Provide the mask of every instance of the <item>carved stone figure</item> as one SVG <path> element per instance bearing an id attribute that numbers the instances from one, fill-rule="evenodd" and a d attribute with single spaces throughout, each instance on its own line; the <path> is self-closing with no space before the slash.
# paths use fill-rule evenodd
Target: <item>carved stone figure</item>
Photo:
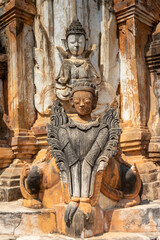
<path id="1" fill-rule="evenodd" d="M 59 185 L 59 193 L 60 197 L 52 204 L 59 203 L 62 195 L 64 200 L 67 205 L 66 207 L 64 219 L 68 226 L 71 224 L 74 215 L 78 209 L 85 215 L 86 219 L 90 219 L 91 210 L 96 204 L 99 198 L 100 191 L 105 196 L 117 202 L 117 206 L 121 207 L 125 207 L 139 204 L 140 200 L 141 181 L 135 165 L 131 167 L 129 164 L 122 159 L 117 147 L 118 142 L 121 131 L 118 120 L 116 110 L 111 108 L 104 116 L 102 120 L 98 119 L 92 121 L 91 114 L 92 110 L 96 107 L 97 97 L 96 86 L 89 81 L 77 81 L 72 88 L 71 101 L 77 113 L 74 119 L 69 118 L 58 100 L 55 101 L 52 108 L 51 124 L 48 124 L 48 142 L 50 146 L 50 152 L 54 158 L 48 157 L 39 162 L 35 162 L 32 166 L 26 165 L 23 173 L 21 177 L 21 190 L 23 195 L 26 199 L 31 200 L 30 204 L 26 203 L 25 206 L 38 206 L 51 207 L 52 196 L 57 196 L 57 190 Z M 50 194 L 46 196 L 48 189 L 51 189 Z M 42 201 L 36 201 L 37 198 Z"/>
<path id="2" fill-rule="evenodd" d="M 61 47 L 57 47 L 62 59 L 62 65 L 59 73 L 56 79 L 55 80 L 55 89 L 56 95 L 60 100 L 64 101 L 68 101 L 71 93 L 72 86 L 77 80 L 88 81 L 98 83 L 99 81 L 99 77 L 95 69 L 91 63 L 89 59 L 90 54 L 93 50 L 94 49 L 88 50 L 86 48 L 86 33 L 84 29 L 78 19 L 75 17 L 69 27 L 66 31 L 66 38 L 64 41 L 66 47 L 66 51 L 64 51 Z"/>

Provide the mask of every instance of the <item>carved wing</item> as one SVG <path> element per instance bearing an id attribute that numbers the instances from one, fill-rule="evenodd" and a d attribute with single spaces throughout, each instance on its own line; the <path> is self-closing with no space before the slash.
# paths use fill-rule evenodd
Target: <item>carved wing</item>
<path id="1" fill-rule="evenodd" d="M 61 143 L 58 136 L 58 131 L 61 126 L 62 125 L 67 123 L 68 122 L 68 118 L 66 113 L 59 100 L 56 100 L 53 104 L 52 108 L 51 123 L 47 125 L 48 138 L 47 139 L 49 145 L 50 145 L 52 156 L 55 157 L 56 162 L 59 169 L 63 171 L 64 171 L 68 170 L 65 168 L 67 167 L 65 163 L 65 156 L 62 150 Z"/>
<path id="2" fill-rule="evenodd" d="M 58 46 L 56 47 L 60 55 L 61 59 L 62 62 L 64 60 L 62 59 L 67 59 L 68 57 L 68 52 L 63 49 L 62 47 Z"/>
<path id="3" fill-rule="evenodd" d="M 109 157 L 109 158 L 113 156 L 115 153 L 115 147 L 117 147 L 119 139 L 119 137 L 121 133 L 121 128 L 119 127 L 119 123 L 118 114 L 117 110 L 113 108 L 110 108 L 103 117 L 103 123 L 107 125 L 108 129 L 109 136 L 108 137 L 108 141 L 104 151 L 105 155 Z"/>

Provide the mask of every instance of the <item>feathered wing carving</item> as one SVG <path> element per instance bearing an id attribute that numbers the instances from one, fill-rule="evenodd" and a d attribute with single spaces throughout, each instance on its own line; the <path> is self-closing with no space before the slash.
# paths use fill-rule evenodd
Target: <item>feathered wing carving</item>
<path id="1" fill-rule="evenodd" d="M 95 168 L 93 170 L 91 182 L 91 189 L 90 193 L 91 197 L 91 203 L 93 207 L 97 202 L 99 197 L 99 196 L 101 188 L 104 170 L 107 167 L 109 159 L 115 155 L 117 146 L 119 141 L 119 137 L 121 133 L 121 129 L 119 126 L 119 122 L 117 109 L 111 108 L 104 114 L 102 121 L 103 125 L 104 123 L 108 129 L 108 140 L 104 149 L 104 150 L 101 155 L 97 161 Z M 93 184 L 94 182 L 94 186 L 93 188 Z"/>
<path id="2" fill-rule="evenodd" d="M 51 120 L 51 124 L 47 124 L 47 128 L 48 136 L 47 140 L 51 148 L 51 152 L 53 157 L 55 157 L 56 162 L 59 169 L 62 170 L 67 171 L 66 167 L 67 167 L 66 161 L 65 160 L 65 156 L 62 150 L 60 140 L 58 136 L 58 131 L 60 127 L 68 122 L 68 118 L 66 113 L 59 100 L 56 100 L 53 104 L 51 111 L 52 111 Z"/>
<path id="3" fill-rule="evenodd" d="M 118 153 L 117 147 L 119 139 L 119 137 L 121 133 L 121 129 L 119 126 L 119 120 L 117 116 L 118 115 L 116 110 L 112 108 L 104 115 L 103 119 L 103 123 L 106 123 L 109 131 L 109 136 L 107 144 L 103 153 L 103 155 L 107 156 L 109 158 L 116 157 L 116 160 L 120 163 L 130 168 L 131 166 L 130 164 L 124 161 Z M 132 169 L 136 177 L 135 187 L 133 192 L 129 194 L 123 194 L 123 192 L 119 190 L 115 189 L 114 189 L 107 184 L 103 182 L 101 186 L 101 192 L 106 196 L 113 200 L 118 201 L 122 199 L 122 198 L 127 199 L 135 199 L 138 195 L 140 191 L 141 187 L 141 181 L 140 176 L 137 169 L 135 163 L 132 167 Z"/>
<path id="4" fill-rule="evenodd" d="M 103 123 L 107 125 L 109 135 L 108 137 L 108 141 L 105 148 L 103 155 L 108 156 L 106 157 L 110 158 L 115 155 L 115 149 L 117 146 L 119 141 L 119 137 L 121 133 L 121 128 L 119 126 L 120 119 L 119 121 L 118 117 L 118 113 L 116 109 L 112 108 L 110 109 L 109 109 L 103 117 Z"/>
<path id="5" fill-rule="evenodd" d="M 47 139 L 48 143 L 50 146 L 52 155 L 55 159 L 57 165 L 60 171 L 60 176 L 62 185 L 62 189 L 63 193 L 65 190 L 64 197 L 64 201 L 67 203 L 69 201 L 67 185 L 68 185 L 69 171 L 67 163 L 66 165 L 66 160 L 64 152 L 62 151 L 61 142 L 58 135 L 58 131 L 60 127 L 68 122 L 68 118 L 66 113 L 59 100 L 56 100 L 53 104 L 51 111 L 52 111 L 51 119 L 51 123 L 47 125 L 48 138 Z"/>

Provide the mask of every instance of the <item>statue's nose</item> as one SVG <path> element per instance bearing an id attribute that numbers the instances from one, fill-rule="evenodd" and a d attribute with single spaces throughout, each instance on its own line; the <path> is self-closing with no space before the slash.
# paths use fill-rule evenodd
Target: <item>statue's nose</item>
<path id="1" fill-rule="evenodd" d="M 83 107 L 84 106 L 84 102 L 82 100 L 80 103 L 80 107 Z"/>
<path id="2" fill-rule="evenodd" d="M 79 47 L 79 45 L 78 41 L 76 41 L 75 46 L 78 47 Z"/>

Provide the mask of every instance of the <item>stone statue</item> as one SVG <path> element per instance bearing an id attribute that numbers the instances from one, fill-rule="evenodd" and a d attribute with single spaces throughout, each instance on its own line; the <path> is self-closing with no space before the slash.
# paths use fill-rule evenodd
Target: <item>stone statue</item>
<path id="1" fill-rule="evenodd" d="M 72 222 L 77 223 L 76 216 L 83 216 L 84 220 L 90 222 L 93 215 L 93 211 L 98 207 L 104 210 L 108 207 L 108 201 L 111 200 L 116 207 L 129 207 L 140 203 L 141 187 L 141 182 L 139 174 L 135 165 L 132 166 L 121 158 L 121 152 L 118 146 L 119 137 L 121 133 L 118 116 L 117 109 L 112 107 L 105 113 L 102 119 L 98 118 L 93 120 L 91 116 L 92 110 L 96 108 L 98 97 L 97 85 L 99 84 L 99 77 L 89 60 L 89 56 L 92 50 L 86 50 L 86 33 L 78 19 L 75 18 L 66 32 L 66 45 L 67 49 L 65 52 L 60 46 L 58 49 L 63 58 L 62 65 L 58 76 L 55 82 L 55 90 L 57 98 L 52 107 L 51 123 L 47 124 L 48 140 L 49 147 L 44 158 L 35 160 L 31 165 L 26 163 L 21 176 L 20 186 L 22 194 L 24 198 L 24 206 L 36 208 L 44 207 L 47 208 L 55 208 L 58 203 L 65 203 L 64 220 L 67 227 L 74 228 Z M 74 110 L 75 114 L 69 114 L 69 104 Z M 67 101 L 68 103 L 67 112 L 64 106 Z M 103 196 L 103 205 L 100 200 Z M 78 217 L 79 221 L 82 217 Z M 61 211 L 64 209 L 62 206 Z"/>
<path id="2" fill-rule="evenodd" d="M 59 73 L 56 79 L 55 80 L 55 91 L 56 95 L 60 100 L 64 101 L 68 101 L 69 99 L 72 86 L 77 80 L 88 81 L 92 82 L 97 83 L 100 81 L 97 73 L 95 69 L 91 63 L 89 59 L 89 57 L 93 49 L 89 50 L 86 49 L 86 33 L 84 29 L 78 19 L 75 17 L 69 27 L 66 31 L 66 38 L 64 41 L 66 49 L 66 51 L 64 51 L 61 47 L 57 47 L 62 59 L 62 65 Z"/>
<path id="3" fill-rule="evenodd" d="M 119 122 L 116 110 L 111 108 L 107 111 L 102 120 L 98 119 L 92 121 L 91 114 L 92 110 L 96 107 L 97 95 L 96 86 L 89 81 L 76 81 L 72 87 L 72 91 L 70 95 L 70 100 L 77 113 L 74 119 L 68 117 L 64 109 L 58 100 L 54 102 L 52 108 L 51 123 L 47 125 L 48 133 L 48 141 L 50 148 L 46 157 L 40 161 L 36 162 L 31 165 L 26 164 L 21 179 L 21 190 L 23 195 L 29 202 L 25 201 L 25 206 L 36 207 L 44 206 L 45 207 L 52 207 L 57 203 L 64 201 L 67 205 L 65 211 L 64 219 L 67 225 L 70 225 L 75 214 L 78 208 L 84 214 L 86 219 L 90 218 L 92 209 L 98 201 L 100 192 L 106 197 L 115 201 L 117 207 L 126 207 L 138 204 L 140 203 L 141 180 L 135 165 L 131 166 L 121 158 L 121 155 L 117 148 L 120 133 Z M 51 201 L 55 202 L 51 206 Z"/>

